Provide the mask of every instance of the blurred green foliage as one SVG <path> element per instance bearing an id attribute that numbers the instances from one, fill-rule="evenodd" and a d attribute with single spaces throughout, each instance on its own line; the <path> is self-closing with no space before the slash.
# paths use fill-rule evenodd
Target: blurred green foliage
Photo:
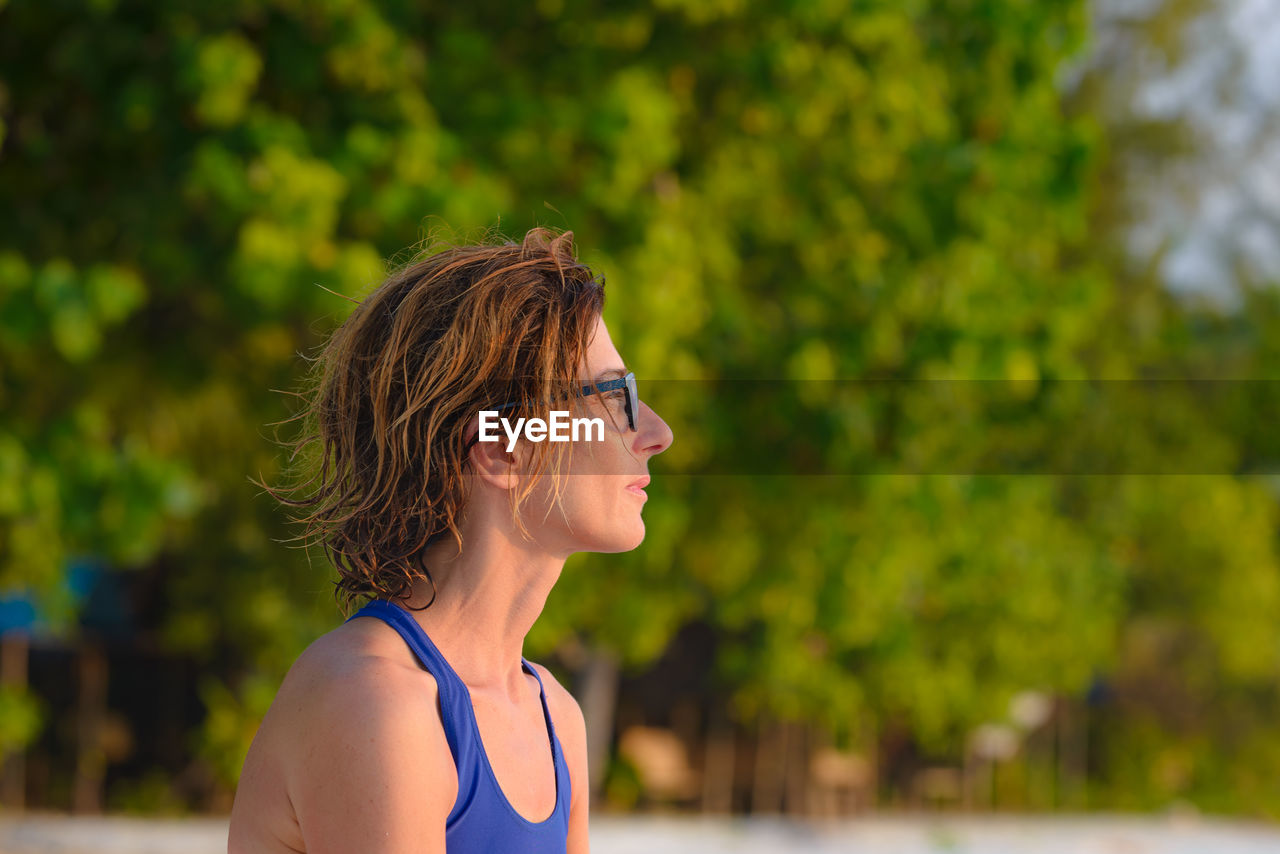
<path id="1" fill-rule="evenodd" d="M 42 719 L 45 710 L 41 701 L 26 687 L 0 686 L 0 757 L 6 757 L 27 747 L 41 731 Z"/>
<path id="2" fill-rule="evenodd" d="M 18 2 L 0 10 L 0 583 L 35 590 L 68 626 L 71 605 L 54 600 L 68 559 L 88 553 L 155 578 L 166 604 L 161 642 L 208 664 L 201 753 L 228 787 L 276 685 L 301 648 L 338 622 L 325 566 L 281 545 L 283 516 L 246 478 L 279 476 L 283 462 L 263 425 L 291 414 L 272 389 L 294 389 L 312 350 L 359 296 L 439 222 L 471 235 L 496 224 L 512 236 L 537 223 L 573 228 L 589 262 L 609 276 L 607 319 L 620 350 L 645 379 L 886 377 L 895 381 L 1129 379 L 1161 371 L 1260 377 L 1276 370 L 1280 303 L 1260 289 L 1246 321 L 1186 311 L 1108 252 L 1110 141 L 1088 104 L 1066 104 L 1056 78 L 1086 36 L 1084 0 L 586 3 L 564 0 L 431 6 L 406 2 L 245 0 L 230 3 Z M 721 638 L 718 678 L 744 718 L 761 713 L 820 722 L 857 746 L 880 730 L 904 731 L 936 758 L 958 758 L 973 726 L 1004 717 L 1011 696 L 1029 688 L 1078 698 L 1103 673 L 1121 696 L 1096 738 L 1092 806 L 1154 806 L 1179 797 L 1219 809 L 1277 815 L 1267 784 L 1280 776 L 1280 738 L 1272 728 L 1280 663 L 1280 594 L 1275 494 L 1234 451 L 1241 436 L 1267 445 L 1249 410 L 1233 414 L 1229 431 L 1202 425 L 1189 399 L 1176 414 L 1217 476 L 900 475 L 885 466 L 897 458 L 926 473 L 961 447 L 978 459 L 1068 424 L 1035 397 L 1010 419 L 929 420 L 923 400 L 888 409 L 872 399 L 837 398 L 783 456 L 861 477 L 683 478 L 710 444 L 752 445 L 739 411 L 706 413 L 672 400 L 676 444 L 655 466 L 646 546 L 631 555 L 574 557 L 528 643 L 533 657 L 572 644 L 609 647 L 635 666 L 654 659 L 689 620 L 709 622 Z M 1155 436 L 1135 447 L 1135 468 L 1166 453 Z"/>

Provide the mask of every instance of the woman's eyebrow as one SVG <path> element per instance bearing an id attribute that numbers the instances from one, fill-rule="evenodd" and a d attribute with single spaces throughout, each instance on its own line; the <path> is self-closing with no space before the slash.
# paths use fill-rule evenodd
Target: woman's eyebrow
<path id="1" fill-rule="evenodd" d="M 627 371 L 624 367 L 620 369 L 610 369 L 602 372 L 589 382 L 592 384 L 598 384 L 607 380 L 619 378 L 626 376 Z"/>

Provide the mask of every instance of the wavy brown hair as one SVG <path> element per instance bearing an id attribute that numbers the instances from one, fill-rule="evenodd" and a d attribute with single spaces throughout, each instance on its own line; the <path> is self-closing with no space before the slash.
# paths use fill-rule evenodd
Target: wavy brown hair
<path id="1" fill-rule="evenodd" d="M 539 227 L 528 232 L 520 243 L 503 240 L 460 246 L 433 245 L 383 280 L 332 334 L 313 363 L 302 409 L 285 423 L 301 421 L 300 438 L 287 443 L 293 485 L 276 488 L 254 481 L 280 502 L 298 511 L 290 517 L 305 528 L 295 540 L 321 544 L 338 571 L 335 595 L 348 613 L 358 598 L 407 599 L 416 578 L 434 581 L 422 559 L 425 548 L 450 535 L 463 547 L 458 524 L 466 502 L 467 428 L 478 410 L 518 401 L 517 416 L 532 416 L 579 384 L 578 371 L 604 303 L 604 279 L 578 261 L 572 234 Z M 564 445 L 532 444 L 532 476 L 511 493 L 512 513 L 523 532 L 518 507 L 550 466 L 558 499 Z"/>

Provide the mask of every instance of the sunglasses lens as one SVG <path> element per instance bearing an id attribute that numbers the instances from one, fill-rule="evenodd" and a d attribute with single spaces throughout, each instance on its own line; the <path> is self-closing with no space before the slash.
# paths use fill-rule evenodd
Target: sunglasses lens
<path id="1" fill-rule="evenodd" d="M 638 429 L 637 422 L 639 410 L 639 401 L 637 385 L 634 374 L 628 374 L 626 378 L 627 388 L 628 418 L 630 430 L 634 432 Z"/>

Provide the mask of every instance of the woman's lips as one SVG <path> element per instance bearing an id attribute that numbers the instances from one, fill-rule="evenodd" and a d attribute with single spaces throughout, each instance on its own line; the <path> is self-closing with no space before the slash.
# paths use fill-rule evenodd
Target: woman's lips
<path id="1" fill-rule="evenodd" d="M 631 492 L 647 500 L 647 493 L 644 492 L 644 487 L 649 484 L 650 478 L 647 476 L 633 482 L 626 487 L 627 491 Z"/>

